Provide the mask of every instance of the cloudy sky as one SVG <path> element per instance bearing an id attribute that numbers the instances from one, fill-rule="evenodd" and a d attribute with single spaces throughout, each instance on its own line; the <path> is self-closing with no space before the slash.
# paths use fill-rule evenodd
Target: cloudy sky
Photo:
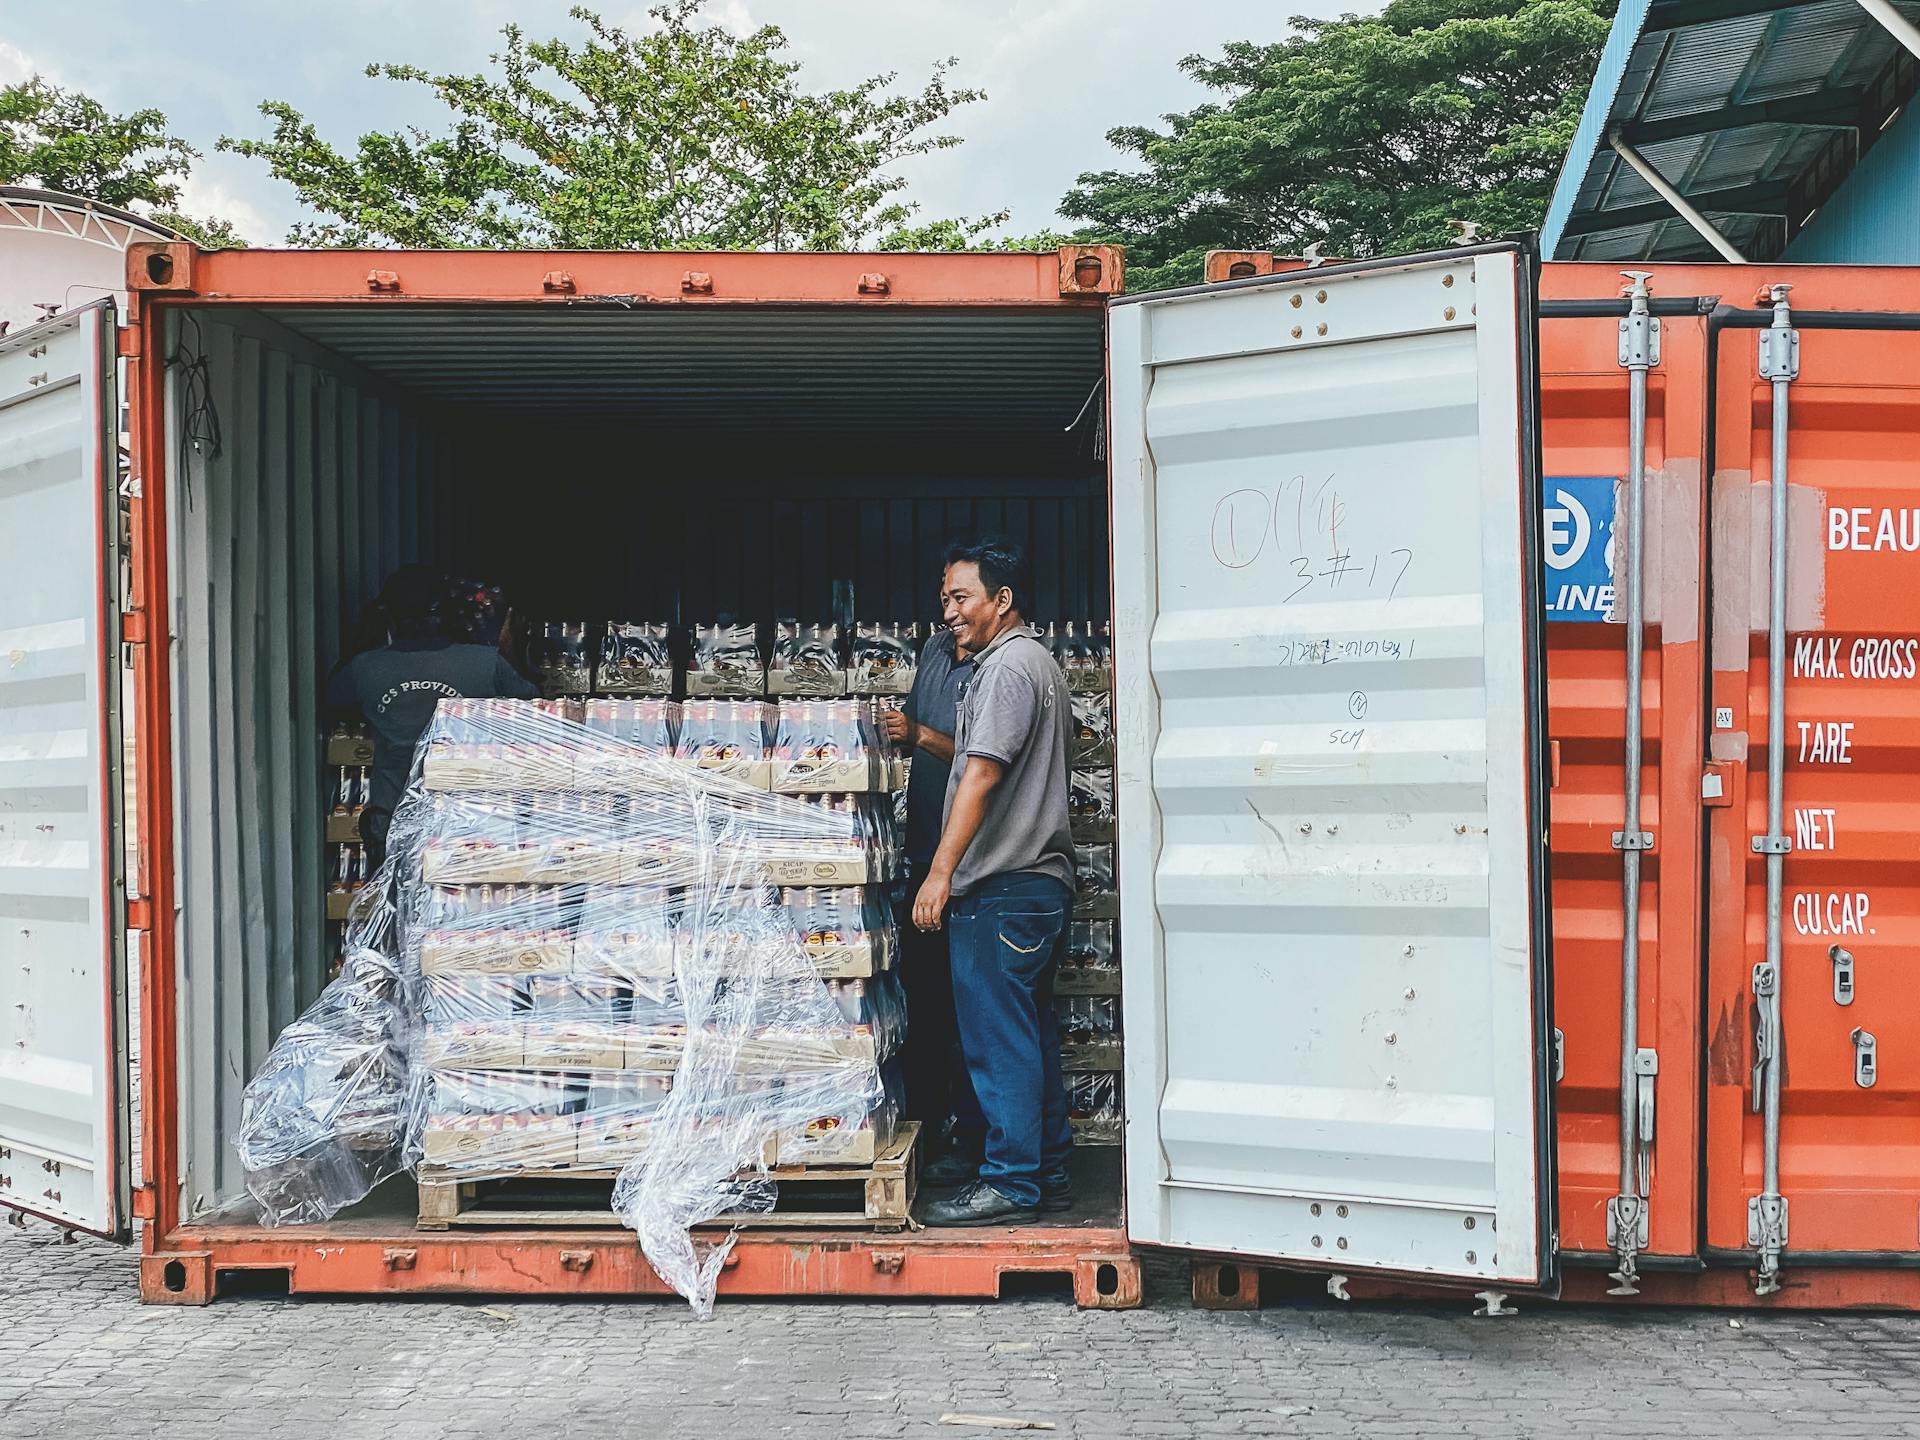
<path id="1" fill-rule="evenodd" d="M 902 167 L 926 217 L 1012 212 L 1011 228 L 1029 232 L 1054 222 L 1054 207 L 1079 172 L 1118 162 L 1104 132 L 1198 104 L 1204 92 L 1177 71 L 1179 57 L 1235 39 L 1276 39 L 1286 33 L 1286 14 L 1374 8 L 1328 0 L 1251 7 L 1222 0 L 710 0 L 709 15 L 737 29 L 770 22 L 786 30 L 808 86 L 818 89 L 897 69 L 903 84 L 919 82 L 939 58 L 958 57 L 954 82 L 986 89 L 989 99 L 956 114 L 950 126 L 967 143 Z M 229 217 L 253 243 L 277 243 L 300 212 L 288 187 L 269 178 L 262 163 L 213 153 L 218 136 L 265 134 L 256 106 L 264 98 L 289 99 L 343 149 L 362 130 L 434 121 L 437 106 L 414 88 L 364 77 L 363 66 L 376 58 L 460 71 L 482 68 L 503 23 L 513 19 L 534 36 L 578 32 L 563 0 L 177 0 L 86 0 L 82 3 L 0 6 L 0 85 L 34 72 L 92 94 L 117 112 L 152 105 L 167 112 L 176 131 L 206 153 L 187 194 L 189 212 Z M 641 26 L 646 6 L 638 0 L 605 0 L 598 8 L 609 20 Z"/>

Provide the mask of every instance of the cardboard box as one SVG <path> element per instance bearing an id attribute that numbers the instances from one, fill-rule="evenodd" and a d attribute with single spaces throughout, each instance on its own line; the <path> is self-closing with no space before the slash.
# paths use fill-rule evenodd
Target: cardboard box
<path id="1" fill-rule="evenodd" d="M 887 756 L 871 756 L 833 760 L 779 759 L 770 762 L 770 788 L 777 793 L 800 794 L 866 792 L 891 788 L 892 769 Z"/>
<path id="2" fill-rule="evenodd" d="M 1113 892 L 1096 892 L 1098 893 L 1076 895 L 1073 907 L 1073 919 L 1117 919 L 1119 915 L 1119 896 Z"/>
<path id="3" fill-rule="evenodd" d="M 536 1070 L 618 1070 L 624 1066 L 627 1027 L 610 1022 L 584 1021 L 531 1021 L 523 1025 L 525 1068 Z"/>
<path id="4" fill-rule="evenodd" d="M 611 932 L 583 932 L 576 936 L 573 951 L 574 972 L 581 976 L 598 976 L 619 979 L 670 979 L 674 976 L 675 948 L 671 935 Z"/>
<path id="5" fill-rule="evenodd" d="M 353 767 L 371 765 L 375 757 L 375 747 L 371 738 L 350 736 L 331 736 L 326 743 L 324 764 L 334 767 Z"/>
<path id="6" fill-rule="evenodd" d="M 463 1024 L 429 1026 L 422 1035 L 422 1059 L 428 1067 L 460 1069 L 523 1069 L 527 1060 L 523 1026 L 516 1022 L 472 1022 Z"/>
<path id="7" fill-rule="evenodd" d="M 811 852 L 794 845 L 775 852 L 762 848 L 749 852 L 750 858 L 762 866 L 774 884 L 782 886 L 828 886 L 873 884 L 888 878 L 882 858 L 873 852 L 851 846 L 837 851 L 821 847 Z"/>
<path id="8" fill-rule="evenodd" d="M 768 670 L 766 678 L 766 694 L 770 696 L 826 699 L 844 697 L 847 693 L 847 673 L 840 669 L 825 678 L 809 671 L 797 672 L 784 668 Z"/>
<path id="9" fill-rule="evenodd" d="M 325 839 L 328 844 L 355 843 L 361 840 L 360 811 L 347 813 L 330 812 L 325 823 Z"/>
<path id="10" fill-rule="evenodd" d="M 1056 995 L 1110 996 L 1121 994 L 1121 976 L 1118 968 L 1062 967 L 1056 973 L 1054 991 Z"/>
<path id="11" fill-rule="evenodd" d="M 764 1155 L 766 1165 L 847 1166 L 871 1165 L 893 1133 L 889 1125 L 884 1137 L 871 1120 L 856 1126 L 833 1125 L 838 1116 L 808 1125 L 803 1132 L 771 1137 L 766 1143 Z"/>
<path id="12" fill-rule="evenodd" d="M 733 698 L 756 699 L 761 697 L 765 689 L 765 674 L 763 669 L 759 669 L 717 673 L 708 671 L 689 669 L 686 676 L 686 693 L 691 698 Z"/>
<path id="13" fill-rule="evenodd" d="M 421 873 L 424 881 L 445 884 L 528 883 L 532 878 L 537 852 L 530 847 L 479 841 L 454 841 L 431 840 L 422 850 Z"/>
<path id="14" fill-rule="evenodd" d="M 539 932 L 510 933 L 444 930 L 429 932 L 420 945 L 420 964 L 424 973 L 488 975 L 563 974 L 572 969 L 573 940 Z"/>
<path id="15" fill-rule="evenodd" d="M 1119 1072 L 1122 1068 L 1122 1045 L 1120 1040 L 1112 1039 L 1079 1043 L 1063 1044 L 1061 1048 L 1062 1071 L 1095 1072 Z"/>
<path id="16" fill-rule="evenodd" d="M 813 945 L 803 942 L 803 947 L 823 979 L 861 978 L 873 976 L 891 968 L 894 960 L 894 943 L 891 931 L 882 930 L 862 933 L 836 944 Z"/>
<path id="17" fill-rule="evenodd" d="M 772 762 L 764 758 L 754 759 L 749 758 L 698 760 L 678 758 L 675 763 L 692 768 L 712 778 L 730 780 L 751 789 L 766 791 L 771 787 Z"/>
<path id="18" fill-rule="evenodd" d="M 539 1170 L 574 1166 L 578 1156 L 578 1124 L 574 1116 L 457 1116 L 435 1120 L 422 1130 L 423 1160 L 427 1163 L 484 1174 L 512 1170 Z"/>
<path id="19" fill-rule="evenodd" d="M 686 1042 L 684 1026 L 647 1027 L 631 1026 L 623 1029 L 623 1066 L 628 1070 L 670 1074 L 677 1070 Z"/>
<path id="20" fill-rule="evenodd" d="M 577 1151 L 577 1163 L 583 1168 L 617 1170 L 645 1151 L 652 1142 L 655 1132 L 654 1117 L 647 1115 L 622 1115 L 596 1116 L 590 1113 L 579 1117 Z"/>
<path id="21" fill-rule="evenodd" d="M 606 884 L 625 883 L 629 870 L 629 858 L 623 843 L 611 838 L 550 840 L 529 847 L 525 879 L 534 883 L 591 883 Z"/>
<path id="22" fill-rule="evenodd" d="M 574 788 L 572 751 L 481 745 L 457 745 L 436 743 L 430 746 L 422 762 L 422 783 L 427 790 L 439 792 L 480 792 L 562 791 Z"/>

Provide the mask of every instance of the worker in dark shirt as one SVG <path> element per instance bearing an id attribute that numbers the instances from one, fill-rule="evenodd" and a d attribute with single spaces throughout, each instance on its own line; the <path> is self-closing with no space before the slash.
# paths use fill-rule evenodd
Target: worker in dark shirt
<path id="1" fill-rule="evenodd" d="M 335 670 L 327 686 L 327 705 L 334 714 L 363 716 L 373 732 L 374 750 L 370 796 L 360 818 L 371 869 L 383 862 L 392 815 L 406 787 L 416 744 L 442 698 L 533 698 L 538 692 L 495 647 L 454 643 L 447 635 L 440 612 L 447 593 L 447 580 L 428 566 L 408 566 L 393 572 L 376 603 L 388 626 L 387 643 L 352 656 Z"/>
<path id="2" fill-rule="evenodd" d="M 985 1126 L 960 1052 L 946 930 L 920 931 L 901 916 L 902 980 L 907 997 L 909 1042 L 905 1053 L 906 1115 L 925 1125 L 931 1151 L 939 1151 L 921 1169 L 928 1185 L 965 1184 L 976 1176 L 984 1147 Z M 883 713 L 890 739 L 911 752 L 904 847 L 910 868 L 907 896 L 915 894 L 938 846 L 953 748 L 956 708 L 973 667 L 971 653 L 958 647 L 945 625 L 938 627 L 922 649 L 912 686 L 901 710 Z"/>

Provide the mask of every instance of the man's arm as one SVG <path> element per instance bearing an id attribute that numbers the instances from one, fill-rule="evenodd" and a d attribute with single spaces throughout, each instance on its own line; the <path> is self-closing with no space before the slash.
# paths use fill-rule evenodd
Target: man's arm
<path id="1" fill-rule="evenodd" d="M 882 717 L 882 725 L 889 738 L 897 745 L 910 749 L 919 748 L 943 763 L 952 764 L 954 757 L 954 737 L 919 724 L 904 711 L 886 711 Z"/>
<path id="2" fill-rule="evenodd" d="M 977 834 L 984 819 L 988 798 L 1007 770 L 1003 761 L 971 753 L 955 789 L 947 821 L 927 876 L 916 897 L 913 910 L 914 925 L 923 930 L 938 929 L 950 896 L 952 875 Z"/>

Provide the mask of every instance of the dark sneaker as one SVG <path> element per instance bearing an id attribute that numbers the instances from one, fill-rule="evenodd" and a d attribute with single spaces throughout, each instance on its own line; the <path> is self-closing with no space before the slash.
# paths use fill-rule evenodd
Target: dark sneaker
<path id="1" fill-rule="evenodd" d="M 1036 1207 L 1022 1206 L 987 1184 L 976 1182 L 949 1198 L 935 1201 L 928 1205 L 922 1217 L 926 1225 L 936 1227 L 1003 1225 L 1012 1226 L 1034 1224 L 1038 1213 Z"/>
<path id="2" fill-rule="evenodd" d="M 949 1188 L 970 1185 L 979 1179 L 980 1160 L 960 1151 L 949 1151 L 927 1165 L 922 1172 L 922 1182 L 933 1188 Z"/>
<path id="3" fill-rule="evenodd" d="M 1064 1180 L 1054 1185 L 1042 1184 L 1038 1210 L 1047 1213 L 1058 1213 L 1070 1210 L 1074 1203 L 1070 1184 Z"/>

